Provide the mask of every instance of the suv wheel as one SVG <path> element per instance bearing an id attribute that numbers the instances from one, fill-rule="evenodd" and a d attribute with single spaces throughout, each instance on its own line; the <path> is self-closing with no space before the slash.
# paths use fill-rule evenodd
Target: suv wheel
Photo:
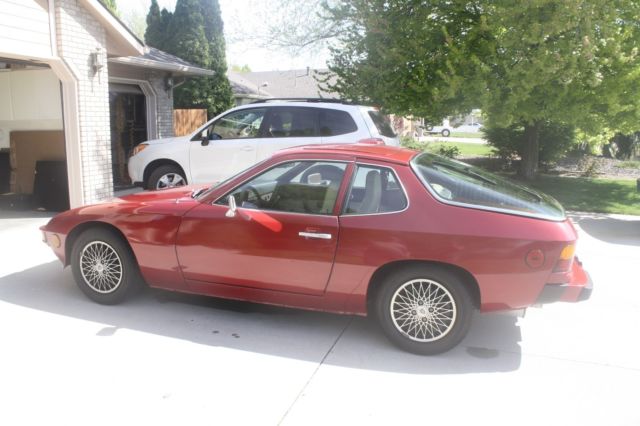
<path id="1" fill-rule="evenodd" d="M 165 165 L 157 168 L 152 172 L 145 188 L 154 190 L 185 186 L 187 183 L 186 178 L 178 167 L 171 165 Z"/>

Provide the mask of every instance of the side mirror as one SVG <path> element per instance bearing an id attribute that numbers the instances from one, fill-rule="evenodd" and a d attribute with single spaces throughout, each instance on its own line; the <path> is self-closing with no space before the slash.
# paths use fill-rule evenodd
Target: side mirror
<path id="1" fill-rule="evenodd" d="M 235 217 L 237 209 L 235 197 L 234 196 L 230 194 L 228 197 L 228 201 L 229 209 L 225 214 L 226 217 L 231 218 Z"/>
<path id="2" fill-rule="evenodd" d="M 206 133 L 203 132 L 202 136 L 201 134 L 201 145 L 203 146 L 207 146 L 209 143 L 209 139 Z"/>

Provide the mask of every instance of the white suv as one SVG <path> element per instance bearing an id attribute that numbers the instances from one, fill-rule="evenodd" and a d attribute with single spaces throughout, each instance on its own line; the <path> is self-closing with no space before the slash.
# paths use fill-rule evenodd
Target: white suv
<path id="1" fill-rule="evenodd" d="M 385 116 L 375 108 L 322 99 L 289 100 L 267 99 L 262 101 L 233 108 L 212 119 L 190 135 L 144 142 L 135 147 L 128 165 L 129 175 L 133 182 L 148 189 L 158 189 L 189 184 L 209 183 L 222 180 L 269 156 L 277 150 L 298 145 L 333 143 L 354 143 L 364 139 L 379 139 L 387 145 L 399 146 L 399 141 Z"/>

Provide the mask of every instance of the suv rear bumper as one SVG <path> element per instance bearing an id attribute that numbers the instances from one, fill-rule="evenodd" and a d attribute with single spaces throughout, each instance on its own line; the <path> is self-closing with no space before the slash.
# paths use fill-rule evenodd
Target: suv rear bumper
<path id="1" fill-rule="evenodd" d="M 567 302 L 577 302 L 589 299 L 593 290 L 593 283 L 588 273 L 583 269 L 582 264 L 576 257 L 572 265 L 571 278 L 570 283 L 560 284 L 546 284 L 537 299 L 535 304 L 546 304 L 560 301 Z"/>

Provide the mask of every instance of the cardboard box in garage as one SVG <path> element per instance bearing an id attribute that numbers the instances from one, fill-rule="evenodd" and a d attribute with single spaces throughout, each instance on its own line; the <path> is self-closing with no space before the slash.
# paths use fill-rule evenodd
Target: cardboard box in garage
<path id="1" fill-rule="evenodd" d="M 64 132 L 61 130 L 49 130 L 47 131 L 12 131 L 10 134 L 10 162 L 11 168 L 10 191 L 19 194 L 31 194 L 33 191 L 35 175 L 35 166 L 37 161 L 42 160 L 66 160 L 65 149 Z"/>

